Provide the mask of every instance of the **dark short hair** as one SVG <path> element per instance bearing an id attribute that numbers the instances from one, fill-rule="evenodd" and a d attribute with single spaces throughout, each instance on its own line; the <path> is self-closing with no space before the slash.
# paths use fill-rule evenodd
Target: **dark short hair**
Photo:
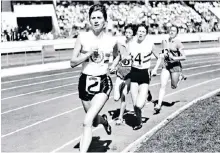
<path id="1" fill-rule="evenodd" d="M 130 28 L 133 32 L 133 37 L 135 34 L 135 26 L 131 24 L 129 24 L 124 27 L 124 32 L 128 29 Z"/>
<path id="2" fill-rule="evenodd" d="M 144 27 L 146 30 L 147 35 L 149 30 L 149 26 L 147 26 L 147 25 L 142 23 L 142 24 L 137 25 L 137 31 L 139 27 Z"/>
<path id="3" fill-rule="evenodd" d="M 103 16 L 106 22 L 107 18 L 107 14 L 105 6 L 100 4 L 96 4 L 92 6 L 91 6 L 89 10 L 89 20 L 91 16 L 91 15 L 94 11 L 98 11 L 102 12 Z"/>

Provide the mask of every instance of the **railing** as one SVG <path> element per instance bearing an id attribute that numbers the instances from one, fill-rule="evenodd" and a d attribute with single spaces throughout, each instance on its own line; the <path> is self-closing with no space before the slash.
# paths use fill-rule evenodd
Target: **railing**
<path id="1" fill-rule="evenodd" d="M 12 42 L 5 42 L 0 44 L 1 56 L 1 62 L 2 68 L 31 65 L 36 64 L 43 64 L 53 62 L 65 61 L 70 60 L 72 54 L 72 50 L 74 47 L 75 39 L 61 39 L 59 40 L 46 40 L 34 41 Z M 212 47 L 220 47 L 220 33 L 208 33 L 206 34 L 191 34 L 185 35 L 187 34 L 181 35 L 180 34 L 179 39 L 184 43 L 185 49 L 203 48 Z M 152 39 L 154 39 L 157 44 L 158 52 L 161 50 L 160 45 L 161 40 L 167 37 L 167 35 L 154 35 L 153 34 Z"/>

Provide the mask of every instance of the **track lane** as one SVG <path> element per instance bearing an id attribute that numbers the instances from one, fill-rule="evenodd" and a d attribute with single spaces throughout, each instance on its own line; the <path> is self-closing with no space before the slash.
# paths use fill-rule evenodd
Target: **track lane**
<path id="1" fill-rule="evenodd" d="M 21 152 L 25 151 L 29 152 L 38 151 L 42 151 L 42 152 L 54 150 L 55 149 L 72 139 L 75 138 L 81 134 L 81 128 L 84 115 L 84 111 L 81 109 L 76 111 L 72 112 L 42 123 L 4 138 L 2 140 L 3 151 L 17 151 Z M 63 113 L 60 111 L 66 111 L 68 107 L 71 108 L 76 108 L 75 104 L 72 104 L 72 99 L 78 99 L 78 94 L 70 96 L 57 100 L 57 102 L 52 101 L 49 103 L 44 103 L 44 105 L 38 105 L 17 111 L 7 114 L 4 125 L 2 123 L 2 129 L 7 126 L 12 126 L 7 129 L 9 133 L 11 129 L 15 130 L 18 129 L 17 125 L 22 128 L 23 124 L 27 126 L 34 123 L 37 123 L 33 121 L 43 120 L 48 117 L 54 114 L 55 115 L 58 113 Z M 203 74 L 200 76 L 194 76 L 187 79 L 186 84 L 181 84 L 180 88 L 186 85 L 186 87 L 191 85 L 197 82 L 201 82 L 204 80 L 208 80 L 217 77 L 219 74 L 214 71 L 208 74 Z M 41 93 L 35 94 L 36 98 L 38 97 L 42 97 L 42 101 L 46 97 L 52 97 L 58 94 L 64 94 L 73 90 L 65 88 L 62 90 L 64 91 L 56 90 L 46 92 L 41 95 Z M 187 96 L 187 95 L 195 91 L 194 87 L 190 92 L 178 93 L 171 96 L 171 100 L 179 99 L 184 101 L 199 94 Z M 30 103 L 30 96 L 34 97 L 33 95 L 29 95 L 29 96 L 19 97 L 21 99 L 16 98 L 8 100 L 2 100 L 7 103 L 5 103 L 5 108 L 6 108 L 16 102 L 19 106 L 18 102 L 27 99 L 27 104 Z M 106 113 L 110 110 L 114 110 L 118 109 L 120 103 L 114 103 L 111 98 L 104 108 L 101 113 Z M 209 67 L 195 69 L 184 71 L 184 74 L 190 74 L 207 70 L 213 70 L 218 68 L 220 66 L 217 65 Z M 213 88 L 218 87 L 218 82 L 216 83 L 204 84 L 202 89 L 198 87 L 196 93 L 201 91 L 202 93 Z M 119 140 L 122 147 L 126 145 L 121 144 L 123 139 L 116 137 L 110 145 L 110 151 L 119 151 L 114 149 L 115 145 L 112 144 Z M 159 85 L 154 87 L 151 87 L 152 93 L 154 97 L 157 97 Z M 99 136 L 101 136 L 101 140 L 105 140 L 106 135 L 103 129 L 97 131 Z M 60 151 L 74 151 L 78 151 L 73 149 L 74 144 L 72 144 Z M 116 127 L 118 132 L 122 134 L 127 130 L 127 125 L 122 127 L 122 131 L 118 130 L 118 127 Z M 152 83 L 159 81 L 159 76 L 153 79 Z M 101 145 L 99 141 L 93 144 L 97 147 Z M 132 110 L 132 105 L 130 100 L 128 108 Z M 145 126 L 149 126 L 150 122 L 146 122 Z M 172 92 L 175 90 L 169 90 L 168 88 L 168 92 Z M 81 104 L 79 100 L 79 105 L 77 104 L 80 108 Z M 154 109 L 148 107 L 151 111 Z M 121 136 L 127 138 L 127 135 Z M 154 117 L 155 116 L 150 116 L 150 119 Z M 178 103 L 174 105 L 176 107 Z M 174 108 L 173 106 L 168 108 Z M 18 118 L 14 117 L 18 115 Z M 17 122 L 20 120 L 21 123 Z M 77 145 L 78 141 L 75 142 Z M 215 64 L 211 62 L 210 64 Z M 9 147 L 11 146 L 15 148 Z"/>
<path id="2" fill-rule="evenodd" d="M 29 94 L 24 96 L 12 98 L 8 97 L 11 99 L 2 100 L 2 112 L 4 112 L 11 109 L 16 109 L 17 107 L 21 107 L 27 105 L 29 105 L 43 101 L 51 99 L 58 97 L 60 97 L 71 94 L 72 93 L 73 95 L 77 93 L 77 85 L 75 86 L 76 85 L 67 84 L 67 86 L 58 89 L 60 90 L 56 91 L 56 89 L 48 91 L 38 93 L 30 95 Z M 202 65 L 197 67 L 193 67 L 185 68 L 184 73 L 190 70 L 191 71 L 196 72 L 200 71 L 204 69 L 208 69 L 212 68 L 212 63 L 208 65 Z M 214 65 L 213 63 L 214 68 L 218 68 L 220 64 L 216 63 Z M 30 102 L 29 98 L 27 97 L 32 96 L 32 99 L 34 99 Z M 113 79 L 113 83 L 115 80 L 115 76 Z M 159 73 L 161 72 L 159 71 L 158 71 Z M 187 73 L 186 74 L 187 76 Z M 12 104 L 9 104 L 10 103 Z"/>
<path id="3" fill-rule="evenodd" d="M 65 118 L 66 115 L 69 116 L 69 114 L 65 114 L 65 115 L 52 120 L 48 122 L 45 122 L 45 124 L 38 125 L 27 130 L 24 130 L 24 131 L 16 133 L 13 137 L 14 140 L 16 136 L 17 137 L 20 137 L 19 133 L 22 135 L 27 132 L 33 133 L 38 132 L 38 128 L 40 129 L 44 128 L 42 129 L 49 128 L 47 127 L 52 125 L 50 124 L 55 124 L 54 128 L 57 128 L 61 131 L 57 131 L 58 133 L 62 131 L 62 128 L 64 132 L 68 130 L 64 129 L 65 124 L 59 124 L 60 122 L 60 118 Z M 218 73 L 213 72 L 213 74 L 214 75 L 210 75 L 211 73 L 204 75 L 203 75 L 198 78 L 194 79 L 189 79 L 191 80 L 189 81 L 194 83 L 190 83 L 190 85 L 202 82 L 208 79 L 206 78 L 209 76 L 210 76 L 209 79 L 212 79 L 218 77 L 216 76 L 220 77 L 220 71 L 218 71 Z M 72 119 L 75 124 L 71 126 L 74 126 L 73 129 L 77 129 L 77 127 L 79 128 L 82 122 L 84 114 L 83 110 L 79 111 L 78 111 L 70 113 L 71 114 L 74 116 L 78 116 L 77 121 L 80 115 L 81 117 L 81 119 L 79 119 L 79 124 L 76 123 L 76 118 Z M 106 112 L 109 111 L 109 108 L 113 109 L 113 110 L 117 108 L 116 103 L 111 103 L 112 100 L 108 102 L 102 112 Z M 9 136 L 8 139 L 7 138 L 3 138 L 7 140 L 12 136 Z M 60 127 L 61 129 L 58 128 L 59 126 L 60 125 L 64 125 Z M 34 136 L 34 139 L 42 139 L 40 138 L 35 138 Z M 39 133 L 38 136 L 42 134 L 43 133 Z M 52 138 L 53 140 L 56 138 Z M 43 140 L 39 140 L 40 142 Z M 46 132 L 50 133 L 49 131 Z M 49 109 L 48 107 L 47 111 Z M 154 90 L 153 93 L 155 92 Z M 70 127 L 65 127 L 68 128 Z M 32 150 L 35 151 L 37 150 Z M 189 84 L 188 82 L 187 84 Z M 168 92 L 170 92 L 169 90 Z M 71 122 L 70 120 L 69 122 Z M 35 131 L 36 129 L 37 131 Z M 57 137 L 56 139 L 58 139 Z M 26 151 L 25 149 L 24 151 Z M 74 133 L 75 135 L 75 132 Z"/>
<path id="4" fill-rule="evenodd" d="M 29 86 L 25 85 L 25 86 L 20 88 L 12 87 L 13 89 L 10 90 L 2 89 L 2 99 L 4 99 L 8 97 L 17 95 L 22 94 L 28 93 L 29 92 L 33 92 L 39 90 L 47 89 L 48 88 L 52 88 L 53 84 L 55 87 L 58 86 L 66 85 L 68 84 L 72 81 L 73 84 L 78 82 L 78 77 L 74 76 L 71 76 L 74 78 L 69 77 L 65 77 L 65 78 L 63 81 L 60 77 L 60 81 L 58 78 L 58 81 L 52 81 L 48 80 L 45 84 L 39 83 L 35 83 L 31 86 Z M 185 64 L 183 64 L 183 68 L 187 68 L 193 65 L 194 66 L 200 66 L 202 64 L 206 64 L 204 63 L 210 64 L 214 63 L 219 60 L 220 60 L 220 57 L 219 59 L 208 61 L 196 62 L 194 63 L 193 61 Z M 69 83 L 64 83 L 67 81 Z M 153 64 L 151 67 L 153 68 Z M 20 90 L 17 90 L 18 89 Z"/>
<path id="5" fill-rule="evenodd" d="M 73 69 L 73 71 L 67 72 L 65 72 L 53 74 L 44 75 L 36 77 L 30 78 L 26 78 L 15 80 L 10 81 L 2 82 L 2 90 L 5 90 L 9 88 L 23 86 L 21 85 L 25 86 L 38 83 L 51 81 L 55 79 L 60 79 L 70 77 L 74 77 L 79 76 L 80 72 L 80 70 L 77 70 Z M 187 60 L 182 62 L 183 64 L 184 65 L 188 63 L 188 64 L 195 63 L 202 63 L 204 61 L 212 61 L 220 59 L 220 57 L 216 56 L 214 57 L 207 57 L 200 59 L 187 59 Z M 154 59 L 151 65 L 155 65 L 156 61 Z"/>

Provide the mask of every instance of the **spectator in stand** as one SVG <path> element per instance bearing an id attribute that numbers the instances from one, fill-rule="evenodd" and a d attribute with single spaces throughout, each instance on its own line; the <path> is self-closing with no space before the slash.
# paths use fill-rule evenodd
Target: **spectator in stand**
<path id="1" fill-rule="evenodd" d="M 27 25 L 26 30 L 28 35 L 31 34 L 32 30 L 33 29 L 29 27 L 31 26 Z"/>
<path id="2" fill-rule="evenodd" d="M 52 33 L 53 32 L 50 32 L 46 35 L 48 35 L 48 39 L 51 40 L 55 39 L 54 38 L 54 37 Z"/>
<path id="3" fill-rule="evenodd" d="M 113 35 L 121 35 L 123 31 L 123 27 L 128 24 L 137 24 L 144 23 L 149 26 L 149 34 L 162 34 L 167 33 L 167 29 L 169 29 L 172 25 L 176 25 L 179 29 L 180 33 L 205 32 L 209 32 L 220 31 L 219 21 L 209 10 L 210 7 L 220 7 L 220 2 L 198 2 L 182 4 L 177 2 L 173 2 L 168 5 L 164 2 L 150 2 L 145 4 L 140 2 L 121 2 L 115 1 L 111 2 L 101 1 L 99 2 L 104 4 L 107 9 L 108 20 L 108 24 L 106 28 L 108 32 L 112 32 Z M 79 31 L 89 31 L 88 12 L 92 2 L 87 2 L 83 1 L 79 2 L 70 1 L 58 1 L 55 9 L 57 14 L 58 20 L 58 24 L 61 30 L 60 31 L 59 38 L 71 38 L 76 37 Z M 3 20 L 2 27 L 2 36 L 8 41 L 23 40 L 27 40 L 27 36 L 31 34 L 31 36 L 34 29 L 28 25 L 24 28 L 19 26 L 17 29 L 12 28 L 11 26 L 6 24 L 7 22 Z M 44 33 L 43 35 L 37 29 L 34 34 L 36 40 L 42 39 L 54 39 L 58 37 L 58 33 L 56 37 L 49 32 L 46 37 Z M 21 33 L 18 39 L 18 33 Z M 24 4 L 22 1 L 18 3 Z M 28 34 L 24 34 L 25 30 Z M 4 30 L 8 31 L 5 34 Z M 74 27 L 74 30 L 71 28 Z"/>
<path id="4" fill-rule="evenodd" d="M 40 36 L 41 34 L 39 29 L 36 29 L 35 34 L 36 40 L 40 40 Z"/>
<path id="5" fill-rule="evenodd" d="M 17 31 L 16 33 L 16 28 L 12 29 L 10 31 L 10 41 L 15 41 L 16 39 L 16 35 Z"/>
<path id="6" fill-rule="evenodd" d="M 208 23 L 207 24 L 203 18 L 201 28 L 202 28 L 202 32 L 210 32 L 209 26 Z"/>
<path id="7" fill-rule="evenodd" d="M 202 26 L 204 31 L 202 32 L 208 32 L 217 31 L 215 30 L 220 31 L 220 29 L 216 29 L 215 26 L 218 21 L 216 16 L 212 14 L 209 10 L 211 7 L 219 7 L 220 3 L 214 2 L 195 2 L 194 7 L 204 19 L 206 21 L 203 21 Z"/>
<path id="8" fill-rule="evenodd" d="M 28 32 L 26 30 L 22 32 L 21 35 L 21 39 L 25 41 L 26 40 L 28 40 Z"/>
<path id="9" fill-rule="evenodd" d="M 35 36 L 34 32 L 31 32 L 28 36 L 28 40 L 35 41 L 36 39 L 36 34 Z"/>
<path id="10" fill-rule="evenodd" d="M 1 35 L 1 42 L 6 42 L 7 41 L 6 36 L 3 32 Z"/>
<path id="11" fill-rule="evenodd" d="M 4 33 L 5 39 L 6 41 L 10 41 L 10 37 L 8 32 L 5 30 L 4 29 Z"/>
<path id="12" fill-rule="evenodd" d="M 16 37 L 16 41 L 22 41 L 22 39 L 20 33 L 17 33 Z"/>

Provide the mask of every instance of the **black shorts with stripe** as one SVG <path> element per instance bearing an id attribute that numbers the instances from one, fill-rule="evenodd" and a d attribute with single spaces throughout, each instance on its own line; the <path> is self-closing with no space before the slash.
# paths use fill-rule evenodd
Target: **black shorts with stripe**
<path id="1" fill-rule="evenodd" d="M 131 78 L 131 82 L 135 82 L 139 84 L 143 84 L 144 83 L 149 84 L 150 82 L 150 78 L 149 69 L 140 69 L 132 67 L 131 70 L 130 76 Z"/>
<path id="2" fill-rule="evenodd" d="M 165 68 L 171 73 L 178 72 L 182 72 L 182 66 L 180 62 L 174 62 L 170 63 L 172 62 L 168 62 L 165 64 Z"/>
<path id="3" fill-rule="evenodd" d="M 111 78 L 105 74 L 106 75 L 96 76 L 92 76 L 85 74 L 82 73 L 79 79 L 78 89 L 79 93 L 79 98 L 82 100 L 87 101 L 91 101 L 94 96 L 99 93 L 104 93 L 109 97 L 110 94 L 113 88 L 113 86 Z"/>

